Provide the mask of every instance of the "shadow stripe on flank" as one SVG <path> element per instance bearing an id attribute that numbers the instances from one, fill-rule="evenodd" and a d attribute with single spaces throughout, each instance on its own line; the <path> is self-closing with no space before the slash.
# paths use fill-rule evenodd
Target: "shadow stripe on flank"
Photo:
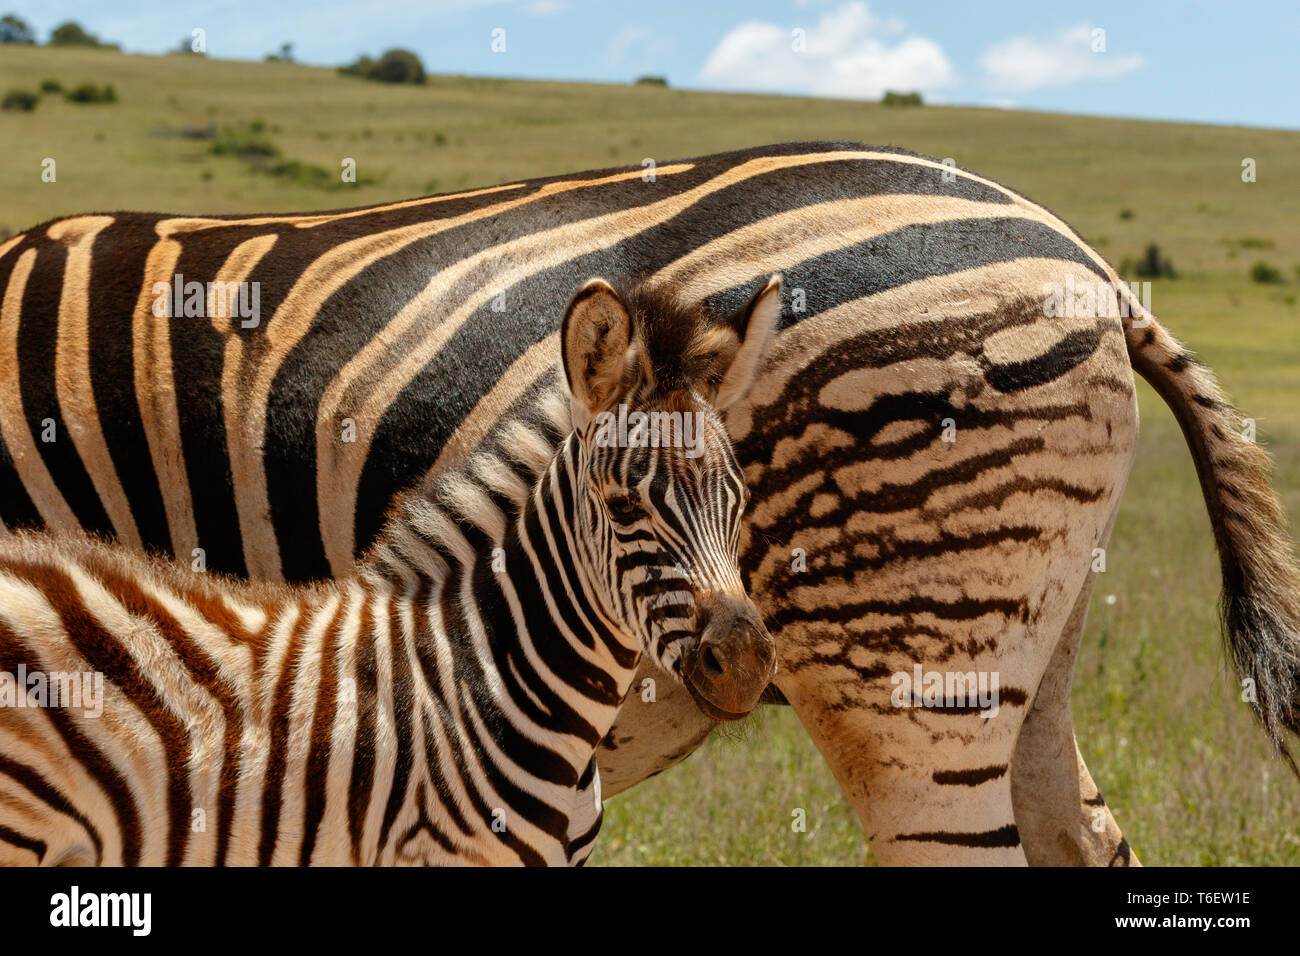
<path id="1" fill-rule="evenodd" d="M 963 770 L 936 770 L 931 774 L 934 782 L 943 785 L 960 785 L 973 787 L 988 781 L 1000 778 L 1005 775 L 1007 768 L 1006 764 L 987 767 Z"/>
<path id="2" fill-rule="evenodd" d="M 1018 829 L 1013 823 L 994 830 L 973 832 L 939 831 L 900 834 L 894 837 L 895 841 L 930 842 L 948 845 L 981 848 L 1014 848 L 1020 845 Z"/>

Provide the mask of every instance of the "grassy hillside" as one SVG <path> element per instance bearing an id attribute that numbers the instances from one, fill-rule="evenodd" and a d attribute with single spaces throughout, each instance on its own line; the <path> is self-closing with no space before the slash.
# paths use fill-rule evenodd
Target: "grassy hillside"
<path id="1" fill-rule="evenodd" d="M 118 103 L 79 106 L 47 93 L 33 113 L 0 112 L 0 227 L 16 231 L 58 214 L 94 210 L 132 209 L 212 213 L 337 208 L 579 169 L 689 156 L 772 141 L 836 138 L 906 146 L 981 171 L 1049 205 L 1119 265 L 1155 241 L 1180 277 L 1156 281 L 1152 307 L 1170 329 L 1200 353 L 1259 427 L 1278 459 L 1278 484 L 1290 513 L 1300 512 L 1300 133 L 951 108 L 891 109 L 853 102 L 693 93 L 659 88 L 435 78 L 425 87 L 388 87 L 297 65 L 0 47 L 0 92 L 54 78 L 67 88 L 86 81 L 114 84 Z M 1073 703 L 1081 748 L 1131 842 L 1146 862 L 1170 864 L 1300 863 L 1300 787 L 1268 753 L 1221 662 L 1216 623 L 1217 566 L 1190 458 L 1169 412 L 1142 384 L 1143 439 L 1081 654 Z M 869 859 L 861 833 L 828 772 L 789 711 L 772 710 L 709 744 L 685 764 L 610 802 L 608 822 L 593 863 L 857 863 Z M 238 156 L 211 153 L 215 141 L 277 149 L 283 174 L 254 171 Z M 1281 283 L 1255 283 L 1248 272 L 1260 260 L 1280 271 Z M 340 162 L 355 158 L 361 185 L 337 186 Z M 808 833 L 791 833 L 791 810 L 807 810 Z M 1258 182 L 1240 181 L 1244 157 L 1257 160 Z M 57 160 L 57 183 L 40 181 L 41 161 Z M 216 139 L 180 136 L 212 126 Z M 312 184 L 318 166 L 330 185 Z"/>

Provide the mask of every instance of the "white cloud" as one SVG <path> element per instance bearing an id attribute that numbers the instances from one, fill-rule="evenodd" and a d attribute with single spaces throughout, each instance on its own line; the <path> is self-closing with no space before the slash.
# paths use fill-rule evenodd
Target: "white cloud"
<path id="1" fill-rule="evenodd" d="M 673 46 L 672 39 L 646 26 L 629 26 L 621 30 L 611 38 L 604 52 L 604 60 L 607 64 L 629 68 L 653 68 L 658 66 L 660 61 L 671 52 Z"/>
<path id="2" fill-rule="evenodd" d="M 813 26 L 785 26 L 763 21 L 746 21 L 728 32 L 710 54 L 700 72 L 701 82 L 717 88 L 802 93 L 833 97 L 877 99 L 887 90 L 929 92 L 955 83 L 953 67 L 938 43 L 922 36 L 903 36 L 904 24 L 896 18 L 879 19 L 872 14 L 866 4 L 855 0 L 823 14 Z M 796 28 L 802 30 L 803 50 L 797 50 Z"/>
<path id="3" fill-rule="evenodd" d="M 1108 52 L 1094 52 L 1094 29 L 1090 24 L 1084 23 L 1062 30 L 1051 37 L 1015 37 L 989 47 L 981 56 L 980 61 L 991 84 L 1002 89 L 1024 91 L 1071 84 L 1087 80 L 1111 80 L 1138 69 L 1146 63 L 1141 54 L 1116 54 Z"/>
<path id="4" fill-rule="evenodd" d="M 606 58 L 613 61 L 622 60 L 628 50 L 636 46 L 650 41 L 654 33 L 649 28 L 637 26 L 631 26 L 623 29 L 611 38 L 606 50 Z"/>

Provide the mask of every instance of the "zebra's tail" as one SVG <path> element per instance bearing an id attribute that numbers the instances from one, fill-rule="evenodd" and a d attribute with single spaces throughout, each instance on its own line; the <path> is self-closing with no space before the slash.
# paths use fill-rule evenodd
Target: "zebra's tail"
<path id="1" fill-rule="evenodd" d="M 1254 428 L 1227 400 L 1209 368 L 1201 364 L 1135 300 L 1130 303 L 1133 320 L 1125 322 L 1128 352 L 1133 368 L 1146 379 L 1172 409 L 1190 447 L 1213 528 L 1222 571 L 1223 587 L 1220 609 L 1225 642 L 1243 686 L 1243 699 L 1253 700 L 1256 713 L 1280 756 L 1300 775 L 1284 738 L 1285 731 L 1300 732 L 1300 579 L 1284 512 L 1270 484 L 1271 456 L 1254 441 Z"/>

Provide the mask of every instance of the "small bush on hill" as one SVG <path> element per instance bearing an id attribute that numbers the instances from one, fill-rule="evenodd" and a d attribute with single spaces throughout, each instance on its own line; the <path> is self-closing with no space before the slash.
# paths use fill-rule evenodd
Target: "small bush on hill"
<path id="1" fill-rule="evenodd" d="M 230 155 L 251 162 L 261 161 L 278 157 L 281 149 L 261 134 L 261 128 L 256 129 L 248 127 L 225 127 L 213 140 L 208 152 L 217 155 Z"/>
<path id="2" fill-rule="evenodd" d="M 923 105 L 922 95 L 918 92 L 901 93 L 887 90 L 881 100 L 881 104 L 887 107 L 910 107 Z"/>
<path id="3" fill-rule="evenodd" d="M 1284 280 L 1281 270 L 1264 261 L 1258 261 L 1251 267 L 1250 277 L 1255 283 L 1272 284 L 1281 284 Z"/>
<path id="4" fill-rule="evenodd" d="M 23 111 L 30 112 L 34 110 L 39 100 L 38 95 L 26 90 L 16 89 L 11 89 L 4 96 L 0 104 L 0 108 L 6 111 Z"/>
<path id="5" fill-rule="evenodd" d="M 1162 278 L 1176 278 L 1177 276 L 1170 260 L 1162 256 L 1157 244 L 1151 242 L 1146 248 L 1144 255 L 1135 262 L 1128 260 L 1125 264 L 1130 267 L 1122 271 L 1134 271 L 1139 278 L 1147 279 Z"/>
<path id="6" fill-rule="evenodd" d="M 85 104 L 94 103 L 109 103 L 116 102 L 117 98 L 114 87 L 110 84 L 100 87 L 93 83 L 87 82 L 79 85 L 66 93 L 65 98 L 72 102 Z"/>

